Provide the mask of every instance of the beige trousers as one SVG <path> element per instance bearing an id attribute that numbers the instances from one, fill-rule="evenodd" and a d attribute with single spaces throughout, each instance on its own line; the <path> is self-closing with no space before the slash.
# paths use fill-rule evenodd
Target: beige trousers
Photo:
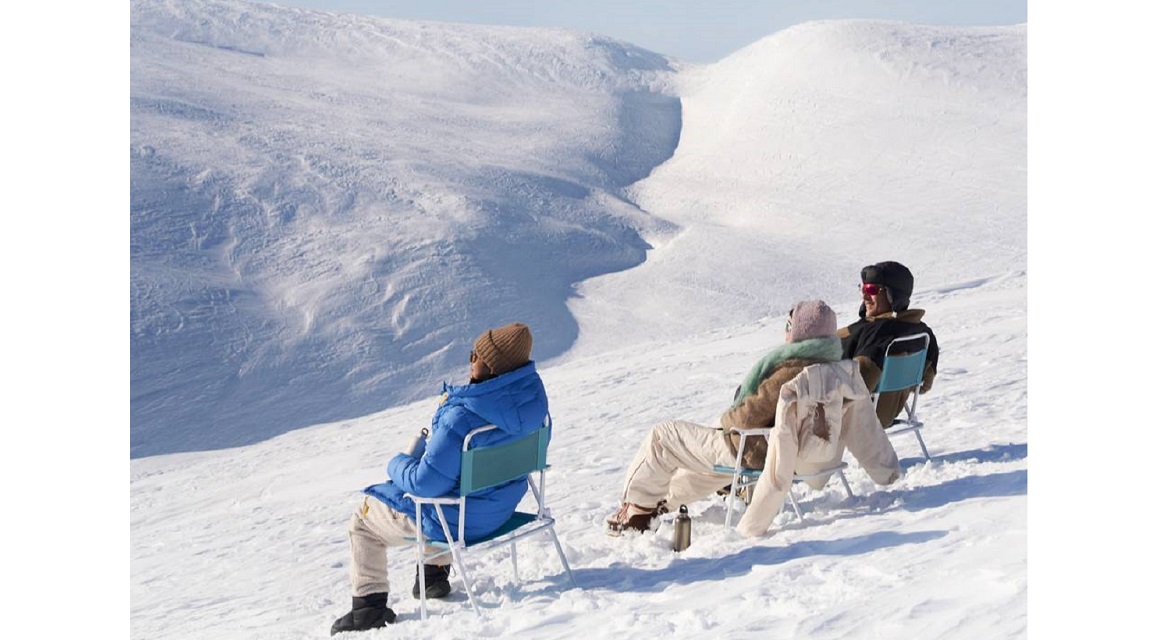
<path id="1" fill-rule="evenodd" d="M 661 423 L 652 428 L 633 459 L 626 474 L 622 500 L 647 508 L 655 507 L 660 500 L 666 500 L 669 509 L 676 512 L 681 506 L 707 497 L 731 483 L 731 475 L 712 472 L 714 464 L 732 466 L 736 461 L 721 430 L 685 421 L 674 420 Z"/>
<path id="2" fill-rule="evenodd" d="M 362 506 L 354 512 L 348 526 L 351 551 L 350 573 L 353 597 L 362 597 L 372 594 L 390 592 L 387 562 L 387 548 L 392 547 L 414 545 L 413 541 L 406 538 L 415 538 L 417 532 L 414 521 L 371 496 L 365 496 Z M 445 555 L 429 561 L 430 564 L 447 565 L 451 563 L 451 556 Z M 439 549 L 426 546 L 425 551 L 426 555 L 438 553 Z"/>

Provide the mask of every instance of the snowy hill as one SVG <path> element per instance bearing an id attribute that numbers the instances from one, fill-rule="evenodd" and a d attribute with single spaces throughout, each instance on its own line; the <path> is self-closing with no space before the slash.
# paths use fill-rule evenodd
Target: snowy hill
<path id="1" fill-rule="evenodd" d="M 911 268 L 920 288 L 1023 270 L 1026 262 L 1026 52 L 1024 27 L 961 29 L 859 21 L 805 23 L 764 39 L 711 66 L 687 70 L 676 77 L 683 106 L 683 133 L 673 158 L 627 191 L 639 206 L 682 229 L 638 267 L 581 284 L 582 297 L 571 304 L 582 328 L 577 348 L 598 349 L 620 337 L 668 339 L 690 330 L 722 326 L 787 311 L 794 300 L 816 297 L 839 301 L 852 297 L 860 265 L 896 258 Z M 626 317 L 611 310 L 623 307 L 632 310 Z"/>
<path id="2" fill-rule="evenodd" d="M 409 591 L 415 568 L 409 548 L 390 557 L 399 623 L 367 638 L 783 637 L 821 640 L 902 636 L 950 639 L 1025 638 L 1028 630 L 1028 362 L 1025 170 L 1026 28 L 949 28 L 858 21 L 812 23 L 775 34 L 712 66 L 678 67 L 663 56 L 586 33 L 391 21 L 225 1 L 134 0 L 132 4 L 132 328 L 131 627 L 133 639 L 277 639 L 320 638 L 349 604 L 346 523 L 362 486 L 383 480 L 388 459 L 431 417 L 440 379 L 462 382 L 471 340 L 481 329 L 515 319 L 531 323 L 556 425 L 548 487 L 578 588 L 568 588 L 547 545 L 519 544 L 524 585 L 514 585 L 505 551 L 479 557 L 475 574 L 483 621 L 465 607 L 461 583 L 423 625 Z M 857 499 L 837 488 L 799 494 L 811 517 L 778 516 L 773 536 L 750 541 L 724 529 L 719 496 L 693 505 L 694 543 L 680 555 L 669 551 L 670 526 L 653 535 L 607 538 L 603 522 L 618 502 L 624 468 L 652 424 L 675 417 L 708 423 L 725 407 L 737 382 L 760 355 L 781 342 L 786 311 L 796 299 L 826 298 L 845 324 L 856 317 L 858 269 L 884 258 L 902 260 L 918 275 L 913 301 L 941 340 L 940 373 L 921 406 L 932 462 L 923 460 L 912 438 L 894 441 L 906 475 L 890 487 L 876 487 L 856 465 L 847 472 Z"/>
<path id="3" fill-rule="evenodd" d="M 664 340 L 781 313 L 798 297 L 849 300 L 860 264 L 897 257 L 912 267 L 925 288 L 1024 270 L 1025 29 L 949 29 L 867 22 L 813 23 L 770 36 L 714 66 L 680 68 L 662 56 L 594 35 L 561 31 L 433 24 L 319 13 L 237 2 L 143 0 L 132 3 L 132 457 L 248 444 L 318 422 L 355 417 L 425 396 L 430 386 L 452 374 L 479 330 L 517 318 L 540 327 L 536 355 L 542 362 L 602 353 L 623 344 Z"/>
<path id="4" fill-rule="evenodd" d="M 551 328 L 539 337 L 539 357 L 556 356 L 570 345 L 578 329 L 564 302 L 582 278 L 637 265 L 646 256 L 643 236 L 662 225 L 621 198 L 619 191 L 671 155 L 679 130 L 679 103 L 661 90 L 671 69 L 663 57 L 599 37 L 555 31 L 432 25 L 313 13 L 248 3 L 141 1 L 132 5 L 132 455 L 246 444 L 320 421 L 359 415 L 420 396 L 468 353 L 470 338 L 485 327 L 515 318 Z"/>

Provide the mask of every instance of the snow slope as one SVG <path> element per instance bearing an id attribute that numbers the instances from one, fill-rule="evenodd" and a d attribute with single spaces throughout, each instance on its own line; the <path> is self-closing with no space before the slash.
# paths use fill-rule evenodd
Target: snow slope
<path id="1" fill-rule="evenodd" d="M 468 610 L 458 576 L 448 600 L 430 604 L 431 620 L 419 623 L 419 603 L 409 595 L 415 569 L 411 547 L 390 555 L 397 624 L 358 638 L 599 638 L 620 636 L 844 639 L 900 636 L 942 639 L 1027 638 L 1028 463 L 1025 274 L 1018 273 L 985 280 L 951 283 L 915 296 L 941 341 L 941 368 L 934 390 L 921 401 L 931 462 L 924 461 L 911 435 L 894 440 L 906 476 L 892 485 L 878 489 L 854 463 L 847 476 L 858 498 L 849 501 L 837 483 L 824 492 L 798 494 L 809 515 L 801 523 L 787 510 L 770 537 L 748 541 L 723 528 L 724 512 L 718 497 L 692 505 L 693 545 L 680 555 L 670 551 L 670 525 L 651 535 L 609 538 L 602 522 L 616 507 L 625 467 L 650 426 L 669 418 L 709 421 L 725 408 L 732 390 L 759 355 L 782 341 L 783 316 L 570 361 L 540 371 L 552 399 L 555 427 L 547 486 L 558 520 L 557 529 L 579 587 L 569 589 L 549 544 L 531 539 L 518 545 L 523 584 L 514 587 L 507 549 L 478 556 L 472 573 L 484 621 Z M 314 426 L 241 448 L 133 459 L 131 637 L 155 639 L 286 639 L 327 637 L 329 627 L 349 606 L 346 525 L 362 487 L 386 478 L 385 464 L 433 414 L 435 389 L 426 400 L 358 419 Z M 855 317 L 855 301 L 841 299 L 835 307 L 843 323 Z M 452 380 L 467 374 L 462 363 Z"/>
<path id="2" fill-rule="evenodd" d="M 684 330 L 720 326 L 787 311 L 794 300 L 812 297 L 843 299 L 854 293 L 855 275 L 863 265 L 896 257 L 914 271 L 919 286 L 935 286 L 966 279 L 992 277 L 1023 268 L 1026 260 L 1026 47 L 1024 27 L 960 29 L 862 21 L 805 23 L 761 40 L 714 65 L 687 70 L 676 77 L 683 105 L 683 133 L 674 157 L 627 191 L 641 207 L 676 224 L 681 230 L 639 267 L 594 279 L 579 286 L 583 297 L 571 304 L 582 327 L 576 351 L 600 349 L 621 338 L 672 338 Z M 625 305 L 633 312 L 625 316 L 611 311 Z"/>
<path id="3" fill-rule="evenodd" d="M 658 55 L 589 34 L 490 27 L 458 27 L 316 13 L 241 2 L 140 0 L 132 4 L 132 446 L 133 456 L 245 444 L 319 421 L 355 416 L 415 398 L 470 349 L 468 337 L 512 317 L 551 327 L 537 344 L 542 358 L 557 355 L 570 345 L 578 329 L 564 302 L 577 280 L 641 263 L 647 246 L 641 234 L 662 225 L 621 198 L 620 188 L 644 176 L 673 152 L 679 129 L 679 102 L 662 91 L 671 67 Z"/>
<path id="4" fill-rule="evenodd" d="M 481 329 L 516 318 L 531 323 L 556 425 L 548 487 L 578 587 L 570 589 L 543 541 L 518 544 L 525 583 L 515 587 L 505 550 L 477 558 L 475 573 L 483 621 L 466 609 L 461 586 L 422 623 L 409 592 L 415 567 L 408 548 L 391 556 L 398 624 L 362 638 L 784 637 L 789 638 L 1025 638 L 1028 630 L 1028 277 L 1025 224 L 1025 28 L 941 28 L 855 21 L 808 24 L 771 36 L 713 66 L 676 68 L 661 56 L 583 33 L 414 23 L 326 14 L 235 2 L 136 0 L 132 3 L 132 286 L 131 635 L 136 639 L 320 638 L 349 606 L 346 524 L 361 487 L 384 479 L 387 461 L 432 414 L 440 380 L 464 381 L 469 343 Z M 921 405 L 932 462 L 923 460 L 911 436 L 895 441 L 906 475 L 879 489 L 855 466 L 847 473 L 857 499 L 837 488 L 800 494 L 810 518 L 780 514 L 772 536 L 748 541 L 725 529 L 719 497 L 693 504 L 694 544 L 679 556 L 668 549 L 670 526 L 651 535 L 608 538 L 602 521 L 616 506 L 624 469 L 649 427 L 667 418 L 712 421 L 752 362 L 781 341 L 786 311 L 796 299 L 824 297 L 847 324 L 857 316 L 856 274 L 863 263 L 900 259 L 918 274 L 914 300 L 941 341 L 940 375 Z"/>
<path id="5" fill-rule="evenodd" d="M 624 344 L 661 340 L 785 312 L 795 298 L 820 296 L 839 301 L 854 295 L 854 275 L 862 264 L 896 257 L 908 264 L 926 287 L 1024 269 L 1025 28 L 953 29 L 871 22 L 814 22 L 769 37 L 713 66 L 679 68 L 662 56 L 597 36 L 554 30 L 459 26 L 328 14 L 222 0 L 139 0 L 132 5 L 132 456 L 244 445 L 318 422 L 354 417 L 416 399 L 454 369 L 479 331 L 517 318 L 546 328 L 536 343 L 541 362 L 602 353 Z"/>

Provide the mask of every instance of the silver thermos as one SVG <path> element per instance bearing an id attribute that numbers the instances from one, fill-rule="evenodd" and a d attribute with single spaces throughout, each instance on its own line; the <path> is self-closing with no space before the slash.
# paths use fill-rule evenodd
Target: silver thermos
<path id="1" fill-rule="evenodd" d="M 419 434 L 413 438 L 409 445 L 404 452 L 411 456 L 418 458 L 422 457 L 426 443 L 425 441 L 428 434 L 428 428 L 422 428 Z"/>
<path id="2" fill-rule="evenodd" d="M 686 505 L 681 505 L 674 522 L 673 541 L 673 550 L 677 552 L 683 551 L 689 547 L 691 543 L 691 518 L 689 517 Z"/>

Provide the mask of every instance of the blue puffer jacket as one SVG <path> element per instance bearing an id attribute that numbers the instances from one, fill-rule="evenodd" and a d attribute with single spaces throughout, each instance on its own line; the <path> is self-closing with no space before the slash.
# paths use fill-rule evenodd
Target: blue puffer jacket
<path id="1" fill-rule="evenodd" d="M 424 455 L 418 459 L 403 453 L 393 458 L 388 465 L 389 482 L 368 487 L 363 492 L 380 500 L 395 510 L 415 519 L 415 503 L 404 497 L 405 493 L 423 497 L 458 497 L 463 439 L 470 430 L 493 423 L 498 429 L 480 434 L 472 439 L 471 448 L 500 444 L 517 439 L 541 427 L 548 412 L 547 393 L 532 361 L 520 368 L 480 383 L 457 386 L 444 385 L 441 403 L 433 418 Z M 527 490 L 527 479 L 520 479 L 470 495 L 466 500 L 465 539 L 471 540 L 491 533 L 508 519 Z M 432 507 L 424 509 L 424 534 L 431 539 L 441 541 L 447 540 Z M 458 528 L 458 508 L 445 506 L 444 511 L 455 539 Z"/>

